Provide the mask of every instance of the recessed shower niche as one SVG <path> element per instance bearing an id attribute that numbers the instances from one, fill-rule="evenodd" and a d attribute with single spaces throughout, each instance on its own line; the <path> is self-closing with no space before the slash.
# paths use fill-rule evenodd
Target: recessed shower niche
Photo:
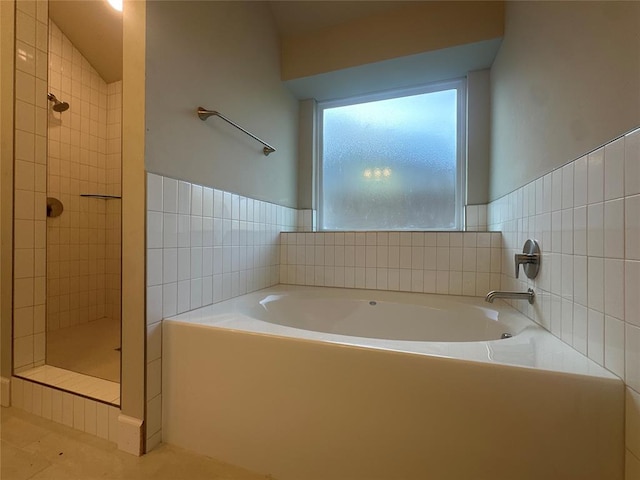
<path id="1" fill-rule="evenodd" d="M 46 92 L 41 84 L 35 94 L 46 97 L 47 140 L 46 187 L 47 207 L 46 230 L 46 293 L 45 362 L 26 370 L 16 371 L 16 375 L 116 405 L 120 404 L 121 282 L 121 109 L 122 87 L 121 52 L 122 21 L 120 12 L 111 12 L 107 2 L 82 2 L 49 0 L 49 8 Z M 106 28 L 114 30 L 107 39 L 96 31 Z M 112 37 L 121 39 L 113 45 L 108 40 Z"/>

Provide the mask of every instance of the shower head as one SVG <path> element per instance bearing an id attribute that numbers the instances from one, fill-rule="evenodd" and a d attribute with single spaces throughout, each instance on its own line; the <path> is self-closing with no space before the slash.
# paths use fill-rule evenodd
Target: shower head
<path id="1" fill-rule="evenodd" d="M 50 93 L 48 95 L 48 100 L 54 102 L 54 104 L 52 108 L 55 112 L 62 112 L 66 111 L 69 107 L 69 104 L 66 102 L 62 102 L 58 100 L 54 94 Z"/>

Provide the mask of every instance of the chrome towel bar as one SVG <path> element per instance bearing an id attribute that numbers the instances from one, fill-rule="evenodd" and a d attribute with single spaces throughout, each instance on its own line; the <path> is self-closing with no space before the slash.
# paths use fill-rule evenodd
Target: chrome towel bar
<path id="1" fill-rule="evenodd" d="M 216 116 L 220 118 L 243 132 L 262 144 L 264 145 L 263 152 L 265 156 L 267 156 L 272 153 L 276 151 L 276 149 L 256 136 L 240 126 L 220 113 L 216 111 L 206 109 L 202 107 L 198 107 L 197 112 L 199 118 L 204 121 L 211 116 Z"/>

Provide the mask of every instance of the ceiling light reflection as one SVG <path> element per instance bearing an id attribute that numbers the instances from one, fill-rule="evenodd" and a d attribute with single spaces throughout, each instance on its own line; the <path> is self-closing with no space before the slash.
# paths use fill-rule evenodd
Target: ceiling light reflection
<path id="1" fill-rule="evenodd" d="M 123 8 L 123 0 L 107 0 L 111 7 L 120 12 L 122 12 Z"/>
<path id="2" fill-rule="evenodd" d="M 376 167 L 374 168 L 368 168 L 363 171 L 363 177 L 367 179 L 379 180 L 383 180 L 389 178 L 392 174 L 392 169 L 388 167 L 380 168 L 382 167 Z"/>

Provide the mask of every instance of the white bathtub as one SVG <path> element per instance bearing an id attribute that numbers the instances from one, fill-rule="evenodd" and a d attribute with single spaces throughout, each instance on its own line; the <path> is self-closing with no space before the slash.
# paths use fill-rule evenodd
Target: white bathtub
<path id="1" fill-rule="evenodd" d="M 163 322 L 163 441 L 285 480 L 355 479 L 623 479 L 623 386 L 621 381 L 506 305 L 490 305 L 476 298 L 306 287 L 278 286 L 174 317 Z M 503 333 L 514 337 L 500 340 Z"/>

